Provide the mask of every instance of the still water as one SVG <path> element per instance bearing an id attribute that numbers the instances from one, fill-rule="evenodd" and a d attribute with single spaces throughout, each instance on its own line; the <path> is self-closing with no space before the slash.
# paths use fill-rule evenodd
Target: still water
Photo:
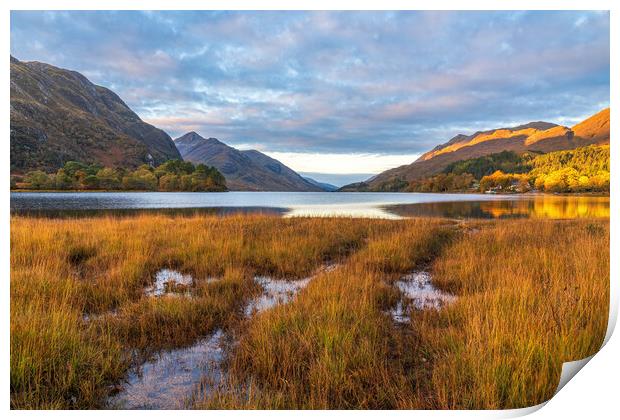
<path id="1" fill-rule="evenodd" d="M 212 214 L 245 213 L 272 213 L 287 217 L 300 216 L 324 217 L 329 216 L 386 218 L 421 217 L 480 218 L 568 218 L 593 217 L 610 218 L 609 197 L 540 195 L 435 194 L 431 193 L 341 193 L 319 192 L 251 192 L 201 193 L 176 192 L 172 193 L 149 192 L 15 192 L 11 194 L 10 206 L 12 214 L 27 214 L 54 217 L 62 217 L 104 214 L 129 214 L 151 211 L 177 214 L 206 213 Z"/>

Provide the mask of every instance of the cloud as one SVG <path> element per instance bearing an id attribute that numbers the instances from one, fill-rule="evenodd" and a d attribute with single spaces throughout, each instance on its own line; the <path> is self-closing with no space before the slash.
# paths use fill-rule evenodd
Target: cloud
<path id="1" fill-rule="evenodd" d="M 297 156 L 296 165 L 320 155 L 343 157 L 373 167 L 372 172 L 396 155 L 412 157 L 457 134 L 537 120 L 572 121 L 610 104 L 609 14 L 579 11 L 483 12 L 203 12 L 68 11 L 60 12 L 13 11 L 11 15 L 11 54 L 22 60 L 37 60 L 82 72 L 96 83 L 113 89 L 145 120 L 166 130 L 175 138 L 190 130 L 236 145 L 253 144 L 266 151 Z M 373 164 L 359 156 L 373 156 Z"/>
<path id="2" fill-rule="evenodd" d="M 417 159 L 421 155 L 417 154 L 400 154 L 396 155 L 390 154 L 347 153 L 348 154 L 322 153 L 269 152 L 269 155 L 285 164 L 294 168 L 299 171 L 311 173 L 352 174 L 376 174 L 391 168 L 408 164 Z"/>

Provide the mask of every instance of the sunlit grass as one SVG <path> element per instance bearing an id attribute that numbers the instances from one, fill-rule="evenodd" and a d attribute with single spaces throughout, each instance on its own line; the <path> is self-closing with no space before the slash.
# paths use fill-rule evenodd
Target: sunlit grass
<path id="1" fill-rule="evenodd" d="M 143 215 L 125 218 L 55 219 L 13 217 L 11 223 L 11 405 L 15 408 L 99 408 L 130 366 L 158 350 L 186 346 L 218 328 L 227 328 L 238 341 L 227 359 L 228 379 L 218 394 L 198 396 L 196 407 L 261 408 L 506 408 L 537 404 L 549 398 L 557 385 L 562 362 L 589 356 L 600 347 L 607 323 L 609 283 L 609 229 L 607 221 L 511 221 L 454 223 L 440 220 L 381 220 L 310 218 L 285 219 L 267 216 L 182 216 Z M 387 312 L 401 297 L 392 283 L 405 273 L 423 268 L 433 271 L 435 285 L 458 296 L 456 302 L 440 311 L 416 312 L 408 326 L 396 326 Z M 340 262 L 336 270 L 319 274 L 294 300 L 245 320 L 243 305 L 261 290 L 251 279 L 257 274 L 291 279 L 307 277 L 323 265 Z M 175 269 L 195 277 L 191 299 L 182 296 L 148 297 L 143 292 L 160 268 Z"/>
<path id="2" fill-rule="evenodd" d="M 281 277 L 304 277 L 326 261 L 338 260 L 360 246 L 371 230 L 387 227 L 387 223 L 370 225 L 357 221 L 317 219 L 295 220 L 267 217 L 168 217 L 151 215 L 131 218 L 105 218 L 56 220 L 13 217 L 11 227 L 11 394 L 13 407 L 92 407 L 101 404 L 108 385 L 119 379 L 127 368 L 129 348 L 150 351 L 185 344 L 234 318 L 248 296 L 256 292 L 252 279 L 254 273 L 271 274 Z M 191 300 L 172 297 L 156 299 L 144 297 L 143 288 L 150 283 L 155 272 L 164 266 L 192 274 L 197 280 L 196 298 Z M 115 316 L 104 316 L 93 322 L 84 322 L 83 315 L 104 314 L 116 310 Z M 200 282 L 208 276 L 222 278 L 221 282 L 210 284 Z"/>
<path id="3" fill-rule="evenodd" d="M 460 296 L 456 303 L 438 314 L 424 314 L 414 321 L 426 347 L 433 355 L 434 361 L 432 393 L 436 396 L 435 406 L 445 408 L 513 408 L 538 404 L 550 398 L 558 385 L 562 362 L 581 359 L 591 355 L 600 348 L 607 326 L 609 302 L 609 227 L 607 222 L 540 221 L 526 222 L 519 221 L 494 224 L 477 233 L 472 233 L 449 248 L 434 264 L 435 284 Z"/>

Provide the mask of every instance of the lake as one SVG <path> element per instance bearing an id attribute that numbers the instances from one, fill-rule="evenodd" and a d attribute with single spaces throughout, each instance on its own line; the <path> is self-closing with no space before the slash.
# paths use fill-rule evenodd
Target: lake
<path id="1" fill-rule="evenodd" d="M 302 192 L 236 192 L 214 193 L 166 192 L 12 192 L 10 203 L 11 213 L 57 217 L 85 216 L 103 214 L 133 214 L 143 212 L 160 212 L 172 214 L 186 214 L 199 213 L 216 214 L 245 213 L 269 213 L 289 217 L 300 216 L 323 217 L 330 216 L 384 218 L 425 217 L 478 218 L 571 218 L 587 217 L 610 218 L 609 197 L 583 196 L 565 196 L 541 194 L 516 195 L 410 193 Z"/>

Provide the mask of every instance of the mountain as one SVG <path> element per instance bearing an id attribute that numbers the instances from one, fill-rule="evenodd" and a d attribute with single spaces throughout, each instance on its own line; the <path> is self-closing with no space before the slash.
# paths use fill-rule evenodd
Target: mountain
<path id="1" fill-rule="evenodd" d="M 325 191 L 332 192 L 338 190 L 338 187 L 334 185 L 327 183 L 317 181 L 311 178 L 306 176 L 302 176 L 305 180 L 318 187 Z"/>
<path id="2" fill-rule="evenodd" d="M 332 185 L 337 188 L 341 186 L 368 179 L 377 174 L 370 173 L 340 173 L 318 172 L 307 172 L 298 172 L 302 177 L 314 180 L 320 183 L 324 183 L 328 185 Z"/>
<path id="3" fill-rule="evenodd" d="M 294 171 L 276 160 L 256 150 L 241 151 L 227 145 L 215 138 L 205 139 L 193 131 L 175 139 L 175 144 L 184 159 L 196 163 L 202 163 L 215 167 L 225 176 L 227 185 L 230 190 L 255 191 L 324 191 L 320 187 L 306 180 Z"/>
<path id="4" fill-rule="evenodd" d="M 167 160 L 181 157 L 172 140 L 164 131 L 144 122 L 111 90 L 94 84 L 80 73 L 37 62 L 22 62 L 11 56 L 10 69 L 10 137 L 11 171 L 17 173 L 38 169 L 46 171 L 54 171 L 70 160 L 86 163 L 98 163 L 104 166 L 133 168 L 145 163 L 159 164 Z"/>
<path id="5" fill-rule="evenodd" d="M 592 144 L 609 144 L 610 132 L 609 123 L 610 109 L 607 108 L 571 128 L 547 122 L 534 122 L 510 128 L 503 128 L 477 132 L 471 135 L 459 134 L 448 141 L 425 153 L 413 163 L 388 170 L 377 175 L 361 183 L 347 185 L 341 188 L 342 191 L 380 190 L 389 185 L 400 182 L 407 182 L 427 177 L 439 173 L 451 163 L 506 151 L 521 153 L 529 151 L 546 153 L 554 151 L 574 149 Z"/>

